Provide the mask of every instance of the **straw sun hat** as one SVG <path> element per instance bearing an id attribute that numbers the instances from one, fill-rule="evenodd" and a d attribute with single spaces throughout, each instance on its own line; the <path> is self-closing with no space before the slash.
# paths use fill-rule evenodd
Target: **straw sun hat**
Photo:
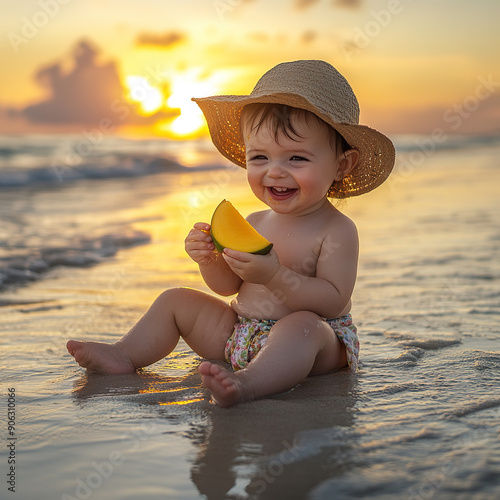
<path id="1" fill-rule="evenodd" d="M 385 181 L 394 166 L 395 152 L 392 142 L 383 134 L 366 126 L 359 125 L 359 106 L 355 94 L 346 79 L 332 66 L 326 62 L 318 60 L 302 60 L 298 61 L 281 63 L 265 73 L 257 83 L 250 95 L 225 95 L 193 99 L 199 106 L 205 115 L 213 143 L 223 155 L 238 166 L 246 168 L 245 149 L 244 142 L 240 129 L 240 119 L 242 110 L 245 105 L 253 103 L 278 103 L 311 111 L 341 134 L 349 145 L 359 151 L 359 161 L 356 167 L 341 181 L 341 185 L 330 191 L 329 196 L 336 198 L 345 198 L 362 194 L 371 191 Z"/>

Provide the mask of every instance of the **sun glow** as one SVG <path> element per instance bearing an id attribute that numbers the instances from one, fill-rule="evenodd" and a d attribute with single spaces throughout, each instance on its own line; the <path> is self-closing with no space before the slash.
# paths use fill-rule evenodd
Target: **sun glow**
<path id="1" fill-rule="evenodd" d="M 220 93 L 220 88 L 228 79 L 227 71 L 212 73 L 208 75 L 199 68 L 193 68 L 183 71 L 162 72 L 165 80 L 158 82 L 158 86 L 152 85 L 147 78 L 142 76 L 130 75 L 125 78 L 125 83 L 128 90 L 128 100 L 136 105 L 140 114 L 146 117 L 158 113 L 158 119 L 154 125 L 156 130 L 163 135 L 181 139 L 196 138 L 206 133 L 206 123 L 202 112 L 196 103 L 192 101 L 192 97 L 203 97 Z M 172 110 L 179 114 L 172 119 L 171 115 Z"/>
<path id="2" fill-rule="evenodd" d="M 213 77 L 202 79 L 199 70 L 193 69 L 181 74 L 172 75 L 171 94 L 167 101 L 168 107 L 180 109 L 180 116 L 175 119 L 169 126 L 169 130 L 175 135 L 182 136 L 196 135 L 205 125 L 203 114 L 197 104 L 190 99 L 193 97 L 203 97 L 216 94 L 218 90 L 218 85 Z"/>
<path id="3" fill-rule="evenodd" d="M 165 101 L 165 97 L 159 88 L 150 85 L 147 79 L 141 76 L 126 76 L 126 82 L 129 92 L 129 99 L 133 102 L 139 103 L 142 113 L 146 116 L 153 114 L 163 106 Z"/>

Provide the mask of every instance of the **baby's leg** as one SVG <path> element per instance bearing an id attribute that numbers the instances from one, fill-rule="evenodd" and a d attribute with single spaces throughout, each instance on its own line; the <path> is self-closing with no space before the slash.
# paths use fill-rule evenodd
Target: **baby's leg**
<path id="1" fill-rule="evenodd" d="M 232 373 L 217 365 L 207 362 L 202 363 L 199 370 L 204 384 L 211 392 L 215 400 L 222 406 L 231 406 L 235 404 L 287 391 L 295 386 L 310 374 L 317 374 L 340 369 L 347 365 L 347 360 L 345 346 L 340 342 L 330 326 L 317 315 L 309 312 L 295 312 L 281 319 L 273 326 L 266 344 L 247 368 Z"/>
<path id="2" fill-rule="evenodd" d="M 185 288 L 177 288 L 163 292 L 139 321 L 124 337 L 114 344 L 92 342 L 68 341 L 67 346 L 68 350 L 82 367 L 103 373 L 132 373 L 138 368 L 150 365 L 168 355 L 176 346 L 180 336 L 199 355 L 205 358 L 223 360 L 225 344 L 232 332 L 237 316 L 230 306 L 221 300 L 199 291 Z"/>

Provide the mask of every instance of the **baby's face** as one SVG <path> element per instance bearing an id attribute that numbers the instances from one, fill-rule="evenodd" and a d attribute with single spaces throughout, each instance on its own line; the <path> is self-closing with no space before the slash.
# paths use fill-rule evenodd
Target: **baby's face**
<path id="1" fill-rule="evenodd" d="M 326 200 L 328 190 L 334 181 L 342 178 L 337 153 L 333 150 L 328 127 L 314 120 L 295 120 L 292 125 L 300 137 L 291 139 L 280 132 L 276 141 L 274 131 L 265 123 L 257 130 L 244 126 L 243 130 L 246 152 L 247 175 L 250 186 L 256 196 L 276 212 L 286 214 L 303 215 L 312 212 L 321 207 Z"/>

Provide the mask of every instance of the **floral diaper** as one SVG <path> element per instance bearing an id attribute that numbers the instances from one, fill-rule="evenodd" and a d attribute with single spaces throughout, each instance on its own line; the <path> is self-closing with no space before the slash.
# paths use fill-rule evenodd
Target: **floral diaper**
<path id="1" fill-rule="evenodd" d="M 239 322 L 235 325 L 234 330 L 225 347 L 225 357 L 227 362 L 231 364 L 234 370 L 244 369 L 248 364 L 257 354 L 266 343 L 270 330 L 277 320 L 252 319 L 243 318 L 239 316 Z M 339 339 L 346 347 L 348 365 L 351 370 L 356 370 L 359 357 L 359 341 L 356 328 L 352 321 L 352 316 L 349 314 L 338 318 L 325 320 L 332 328 Z"/>

